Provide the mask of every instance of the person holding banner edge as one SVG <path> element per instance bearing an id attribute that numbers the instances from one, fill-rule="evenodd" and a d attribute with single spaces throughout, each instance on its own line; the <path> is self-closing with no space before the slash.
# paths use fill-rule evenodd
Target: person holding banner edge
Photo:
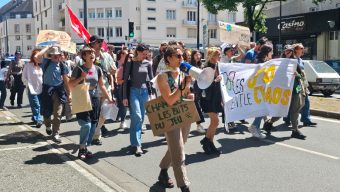
<path id="1" fill-rule="evenodd" d="M 185 159 L 184 144 L 186 143 L 190 130 L 190 124 L 180 129 L 174 129 L 170 131 L 165 133 L 166 141 L 167 139 L 168 149 L 161 161 L 159 165 L 161 169 L 158 179 L 160 183 L 164 186 L 168 188 L 174 187 L 173 181 L 169 176 L 167 172 L 168 169 L 171 165 L 173 167 L 174 173 L 178 187 L 180 187 L 182 192 L 190 192 L 188 185 L 190 184 L 187 177 L 185 165 Z M 182 55 L 183 54 L 181 50 L 178 46 L 170 46 L 165 50 L 164 57 L 165 64 L 169 70 L 160 73 L 156 78 L 156 87 L 159 95 L 161 95 L 165 101 L 170 106 L 174 104 L 184 96 L 182 95 L 187 95 L 190 91 L 190 85 L 192 80 L 190 76 L 180 79 L 179 71 L 179 67 L 182 60 L 183 60 Z"/>

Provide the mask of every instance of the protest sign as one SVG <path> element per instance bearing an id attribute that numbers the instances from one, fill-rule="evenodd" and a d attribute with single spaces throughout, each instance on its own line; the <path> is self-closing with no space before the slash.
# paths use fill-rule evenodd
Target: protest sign
<path id="1" fill-rule="evenodd" d="M 66 51 L 72 53 L 76 53 L 76 47 L 74 43 L 70 41 L 72 40 L 71 39 L 70 35 L 63 31 L 45 30 L 41 30 L 38 35 L 37 38 L 36 42 L 36 46 L 45 46 L 57 44 L 58 45 L 61 47 L 61 50 Z"/>
<path id="2" fill-rule="evenodd" d="M 233 24 L 218 21 L 219 25 L 220 39 L 221 42 L 225 43 L 234 44 L 236 45 L 237 44 L 242 47 L 249 47 L 251 34 L 249 28 Z"/>
<path id="3" fill-rule="evenodd" d="M 222 96 L 224 104 L 225 117 L 225 121 L 228 122 L 244 119 L 263 116 L 280 117 L 286 116 L 288 112 L 295 78 L 294 73 L 297 67 L 297 60 L 287 59 L 273 59 L 262 64 L 224 63 L 219 63 L 219 69 L 222 76 L 221 86 Z"/>
<path id="4" fill-rule="evenodd" d="M 182 128 L 189 125 L 194 122 L 199 121 L 199 116 L 195 104 L 193 100 L 189 100 L 177 101 L 173 106 L 169 106 L 161 96 L 157 98 L 149 101 L 145 105 L 146 113 L 149 119 L 150 124 L 154 135 L 156 136 L 172 130 L 178 128 Z"/>

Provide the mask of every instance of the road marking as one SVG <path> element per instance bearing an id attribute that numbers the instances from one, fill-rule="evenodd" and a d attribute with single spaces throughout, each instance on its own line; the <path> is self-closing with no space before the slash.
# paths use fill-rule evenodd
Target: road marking
<path id="1" fill-rule="evenodd" d="M 11 117 L 6 116 L 4 117 L 8 120 L 11 120 Z"/>
<path id="2" fill-rule="evenodd" d="M 335 160 L 339 160 L 340 158 L 335 156 L 330 155 L 318 152 L 306 149 L 303 148 L 290 145 L 278 142 L 275 142 L 267 139 L 263 139 L 263 141 L 273 144 L 279 145 L 285 147 L 297 150 L 306 152 L 312 154 L 325 157 L 330 158 Z"/>
<path id="3" fill-rule="evenodd" d="M 338 120 L 334 120 L 320 117 L 316 117 L 314 116 L 310 118 L 314 119 L 324 121 L 335 123 L 339 123 L 340 125 L 340 121 Z"/>
<path id="4" fill-rule="evenodd" d="M 43 142 L 46 144 L 42 144 L 41 142 L 37 143 L 36 145 L 32 145 L 20 147 L 8 148 L 6 148 L 0 149 L 0 152 L 5 151 L 10 151 L 19 150 L 32 148 L 36 148 L 44 146 L 46 146 L 47 143 Z"/>

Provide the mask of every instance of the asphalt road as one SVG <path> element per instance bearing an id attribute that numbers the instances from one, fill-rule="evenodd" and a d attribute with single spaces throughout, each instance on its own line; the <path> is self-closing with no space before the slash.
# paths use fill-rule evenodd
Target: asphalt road
<path id="1" fill-rule="evenodd" d="M 297 192 L 305 191 L 330 192 L 337 192 L 340 188 L 340 151 L 338 147 L 340 143 L 340 121 L 314 117 L 313 120 L 319 124 L 315 127 L 304 127 L 300 129 L 308 138 L 304 141 L 290 138 L 290 130 L 280 121 L 276 123 L 278 130 L 265 140 L 259 140 L 252 138 L 245 125 L 239 125 L 239 131 L 232 134 L 225 134 L 222 128 L 218 129 L 215 139 L 215 143 L 222 151 L 222 155 L 218 157 L 205 155 L 199 142 L 204 137 L 195 131 L 196 126 L 192 124 L 192 130 L 185 148 L 186 154 L 186 160 L 188 176 L 191 182 L 191 190 L 195 192 L 207 191 L 212 192 L 246 192 L 250 191 L 259 192 L 284 192 L 288 191 Z M 118 129 L 119 123 L 111 123 L 106 125 L 110 131 L 108 136 L 103 139 L 103 146 L 90 146 L 96 157 L 93 160 L 86 162 L 88 166 L 99 172 L 101 177 L 117 184 L 127 191 L 165 191 L 156 183 L 159 172 L 158 165 L 167 148 L 163 137 L 153 137 L 151 130 L 147 130 L 143 136 L 143 147 L 148 151 L 141 157 L 136 157 L 128 153 L 129 137 L 128 130 Z M 58 146 L 73 156 L 77 155 L 76 151 L 79 140 L 79 125 L 74 121 L 61 124 L 61 134 L 64 142 Z M 21 109 L 9 109 L 26 123 L 30 123 L 30 110 L 27 106 Z M 19 166 L 39 167 L 43 162 L 32 165 L 23 164 Z M 35 157 L 23 155 L 23 162 Z M 40 129 L 32 128 L 44 134 L 44 126 Z M 208 126 L 209 119 L 205 120 L 204 127 Z M 29 178 L 21 177 L 20 181 L 30 180 Z M 166 191 L 180 191 L 175 188 Z M 67 174 L 63 180 L 69 181 Z M 23 103 L 28 103 L 26 99 Z M 84 191 L 94 191 L 89 189 Z"/>

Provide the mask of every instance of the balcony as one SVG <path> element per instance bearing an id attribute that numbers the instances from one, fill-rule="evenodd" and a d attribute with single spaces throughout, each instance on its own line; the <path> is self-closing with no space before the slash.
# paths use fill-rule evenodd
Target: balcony
<path id="1" fill-rule="evenodd" d="M 182 2 L 182 6 L 185 8 L 192 8 L 196 9 L 197 7 L 197 2 L 195 1 L 196 2 L 191 2 L 186 0 Z"/>
<path id="2" fill-rule="evenodd" d="M 196 26 L 197 25 L 197 21 L 193 21 L 183 20 L 183 25 L 186 26 Z"/>

